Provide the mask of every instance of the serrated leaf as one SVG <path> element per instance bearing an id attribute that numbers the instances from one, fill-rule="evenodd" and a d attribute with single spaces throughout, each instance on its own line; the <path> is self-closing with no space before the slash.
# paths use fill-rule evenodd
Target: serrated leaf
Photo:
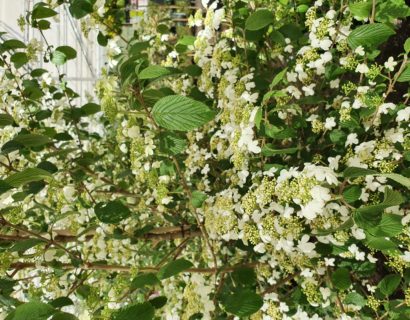
<path id="1" fill-rule="evenodd" d="M 285 68 L 277 74 L 275 76 L 272 81 L 270 85 L 270 89 L 272 89 L 278 84 L 282 81 L 288 69 L 289 68 Z"/>
<path id="2" fill-rule="evenodd" d="M 44 243 L 44 241 L 39 239 L 27 239 L 15 243 L 9 250 L 11 251 L 9 252 L 19 252 L 23 253 L 27 250 L 41 243 Z"/>
<path id="3" fill-rule="evenodd" d="M 172 74 L 174 73 L 173 71 L 167 68 L 157 65 L 151 65 L 144 69 L 139 73 L 138 77 L 140 80 L 151 79 L 152 79 Z"/>
<path id="4" fill-rule="evenodd" d="M 24 170 L 13 174 L 4 180 L 4 182 L 14 187 L 19 187 L 26 184 L 31 182 L 38 181 L 52 177 L 52 175 L 48 172 L 42 169 L 38 168 L 28 168 Z"/>
<path id="5" fill-rule="evenodd" d="M 153 319 L 155 314 L 155 310 L 153 306 L 148 302 L 137 304 L 136 304 L 128 306 L 116 312 L 113 316 L 113 320 L 149 320 Z"/>
<path id="6" fill-rule="evenodd" d="M 52 54 L 51 60 L 54 64 L 59 65 L 61 65 L 67 62 L 68 60 L 76 58 L 77 54 L 76 50 L 69 46 L 58 46 Z"/>
<path id="7" fill-rule="evenodd" d="M 159 143 L 160 151 L 171 155 L 175 155 L 179 154 L 185 150 L 187 146 L 187 140 L 175 134 L 168 132 L 161 132 L 159 136 Z"/>
<path id="8" fill-rule="evenodd" d="M 203 203 L 207 198 L 207 195 L 199 191 L 193 191 L 192 194 L 192 205 L 196 208 L 201 208 Z"/>
<path id="9" fill-rule="evenodd" d="M 370 14 L 372 7 L 372 1 L 364 1 L 366 2 L 361 2 L 349 3 L 349 9 L 352 14 L 356 17 L 363 18 L 367 18 Z"/>
<path id="10" fill-rule="evenodd" d="M 22 41 L 15 39 L 9 39 L 11 40 L 7 40 L 2 43 L 1 46 L 3 48 L 6 50 L 10 50 L 22 48 L 26 48 L 26 46 Z"/>
<path id="11" fill-rule="evenodd" d="M 388 296 L 392 294 L 396 290 L 399 285 L 401 281 L 401 277 L 399 275 L 395 274 L 391 274 L 386 276 L 379 282 L 379 283 L 377 287 L 383 295 Z"/>
<path id="12" fill-rule="evenodd" d="M 332 273 L 331 277 L 333 285 L 337 288 L 341 290 L 345 290 L 349 288 L 351 284 L 350 273 L 348 269 L 344 268 L 340 268 L 338 269 Z"/>
<path id="13" fill-rule="evenodd" d="M 409 53 L 410 51 L 410 38 L 407 38 L 404 44 L 404 49 L 406 53 Z"/>
<path id="14" fill-rule="evenodd" d="M 119 200 L 114 200 L 114 201 L 98 203 L 94 208 L 95 213 L 98 219 L 102 222 L 107 223 L 116 224 L 129 217 L 131 213 L 130 209 L 126 206 Z"/>
<path id="15" fill-rule="evenodd" d="M 164 266 L 159 270 L 157 275 L 160 280 L 164 279 L 169 278 L 178 274 L 179 273 L 184 271 L 192 267 L 193 265 L 190 261 L 183 259 L 178 259 L 169 263 Z"/>
<path id="16" fill-rule="evenodd" d="M 38 5 L 34 6 L 32 13 L 32 18 L 35 19 L 42 19 L 52 17 L 56 15 L 58 13 L 52 9 L 48 7 L 43 3 L 39 3 Z"/>
<path id="17" fill-rule="evenodd" d="M 274 22 L 274 17 L 273 13 L 269 10 L 265 9 L 261 9 L 251 14 L 247 19 L 245 23 L 245 29 L 251 31 L 256 31 L 261 29 L 265 27 Z"/>
<path id="18" fill-rule="evenodd" d="M 263 305 L 263 300 L 261 296 L 252 291 L 248 289 L 242 289 L 244 290 L 239 290 L 225 298 L 222 302 L 224 308 L 227 312 L 235 315 L 241 317 L 246 317 L 251 315 L 257 312 Z"/>
<path id="19" fill-rule="evenodd" d="M 402 232 L 404 228 L 404 227 L 401 222 L 402 218 L 403 217 L 395 214 L 383 214 L 380 222 L 376 228 L 372 229 L 371 228 L 368 232 L 377 237 L 392 237 L 396 236 Z"/>
<path id="20" fill-rule="evenodd" d="M 360 198 L 361 194 L 361 187 L 356 185 L 351 185 L 353 186 L 350 186 L 343 191 L 343 196 L 347 203 L 352 203 L 356 201 Z"/>
<path id="21" fill-rule="evenodd" d="M 368 247 L 374 250 L 387 251 L 389 251 L 397 249 L 397 245 L 392 241 L 384 237 L 375 237 L 368 235 L 367 234 L 365 242 Z"/>
<path id="22" fill-rule="evenodd" d="M 11 125 L 15 122 L 14 121 L 13 117 L 8 114 L 4 113 L 3 113 L 1 114 L 0 115 L 0 127 L 4 127 L 10 125 Z"/>
<path id="23" fill-rule="evenodd" d="M 87 103 L 81 107 L 81 111 L 83 115 L 91 115 L 96 113 L 100 111 L 101 111 L 101 107 L 99 104 L 93 103 Z"/>
<path id="24" fill-rule="evenodd" d="M 378 172 L 374 170 L 357 167 L 349 167 L 344 170 L 343 175 L 346 178 L 354 178 L 369 175 L 376 175 Z"/>
<path id="25" fill-rule="evenodd" d="M 367 303 L 367 298 L 366 300 L 363 296 L 356 292 L 352 292 L 348 294 L 347 294 L 343 302 L 346 304 L 352 304 L 361 307 L 365 306 Z"/>
<path id="26" fill-rule="evenodd" d="M 200 102 L 184 96 L 171 95 L 163 98 L 156 102 L 152 111 L 152 115 L 157 124 L 162 127 L 170 130 L 189 131 L 204 125 L 215 117 L 215 113 L 204 104 Z"/>
<path id="27" fill-rule="evenodd" d="M 17 52 L 11 56 L 10 61 L 13 62 L 14 65 L 17 70 L 19 68 L 26 64 L 29 60 L 27 54 L 23 52 Z"/>
<path id="28" fill-rule="evenodd" d="M 266 144 L 262 149 L 262 154 L 265 156 L 270 156 L 286 154 L 292 154 L 298 151 L 300 149 L 297 147 L 288 148 L 280 149 L 274 149 L 271 144 Z"/>
<path id="29" fill-rule="evenodd" d="M 410 81 L 410 67 L 408 64 L 407 67 L 405 69 L 400 75 L 397 80 L 399 82 L 406 82 Z"/>
<path id="30" fill-rule="evenodd" d="M 55 310 L 51 305 L 39 302 L 32 301 L 34 302 L 29 302 L 18 306 L 12 313 L 10 320 L 45 320 L 49 318 L 53 314 Z"/>
<path id="31" fill-rule="evenodd" d="M 147 273 L 145 274 L 141 274 L 136 276 L 132 281 L 130 286 L 131 290 L 142 288 L 146 286 L 152 286 L 160 283 L 160 282 L 156 275 L 152 273 Z"/>
<path id="32" fill-rule="evenodd" d="M 15 136 L 13 140 L 25 146 L 26 147 L 36 147 L 44 145 L 50 142 L 51 142 L 50 138 L 46 136 L 38 134 L 22 134 Z"/>
<path id="33" fill-rule="evenodd" d="M 395 34 L 395 31 L 386 25 L 381 23 L 375 23 L 371 24 L 366 24 L 358 27 L 353 30 L 349 35 L 347 39 L 349 45 L 353 50 L 359 46 L 370 47 L 375 47 L 386 41 L 391 35 Z"/>

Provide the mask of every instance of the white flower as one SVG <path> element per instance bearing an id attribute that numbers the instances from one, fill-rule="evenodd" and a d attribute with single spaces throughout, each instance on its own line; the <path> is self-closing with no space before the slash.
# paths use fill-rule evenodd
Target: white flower
<path id="1" fill-rule="evenodd" d="M 335 260 L 335 258 L 325 258 L 327 257 L 324 258 L 325 266 L 334 266 Z"/>
<path id="2" fill-rule="evenodd" d="M 64 196 L 68 202 L 73 202 L 75 199 L 74 194 L 75 196 L 76 190 L 73 186 L 64 186 L 63 188 L 63 192 Z"/>
<path id="3" fill-rule="evenodd" d="M 359 142 L 358 138 L 357 133 L 350 133 L 347 137 L 345 144 L 345 146 L 354 145 L 354 144 L 358 144 Z"/>
<path id="4" fill-rule="evenodd" d="M 385 63 L 384 62 L 384 66 L 387 70 L 391 71 L 394 71 L 395 66 L 398 64 L 391 55 Z"/>
<path id="5" fill-rule="evenodd" d="M 362 63 L 360 64 L 358 64 L 355 71 L 360 73 L 362 74 L 366 74 L 369 70 L 368 66 L 366 64 Z"/>
<path id="6" fill-rule="evenodd" d="M 340 79 L 334 79 L 336 80 L 331 80 L 330 83 L 330 88 L 334 89 L 339 88 L 340 83 Z"/>
<path id="7" fill-rule="evenodd" d="M 301 205 L 301 209 L 300 214 L 308 220 L 312 220 L 317 217 L 316 216 L 322 212 L 324 205 L 323 201 L 319 200 L 313 200 L 309 202 L 305 205 L 306 206 Z"/>
<path id="8" fill-rule="evenodd" d="M 350 252 L 354 255 L 356 260 L 363 261 L 365 260 L 365 252 L 360 252 L 360 251 L 356 244 L 352 244 L 352 245 L 348 247 L 349 252 Z"/>
<path id="9" fill-rule="evenodd" d="M 265 245 L 264 243 L 260 243 L 254 246 L 254 251 L 262 254 L 266 252 Z"/>
<path id="10" fill-rule="evenodd" d="M 393 103 L 384 103 L 379 106 L 379 113 L 387 114 L 389 109 L 394 110 L 396 107 L 397 106 Z"/>
<path id="11" fill-rule="evenodd" d="M 363 46 L 358 46 L 355 50 L 354 52 L 359 55 L 362 56 L 366 55 L 365 54 L 365 52 Z"/>
<path id="12" fill-rule="evenodd" d="M 315 244 L 311 242 L 309 242 L 309 236 L 305 234 L 305 235 L 302 236 L 301 240 L 298 241 L 298 246 L 297 246 L 300 250 L 302 252 L 306 254 L 312 254 L 310 253 L 314 252 L 315 246 Z"/>
<path id="13" fill-rule="evenodd" d="M 330 130 L 334 127 L 336 126 L 335 118 L 334 117 L 330 117 L 326 119 L 325 124 L 326 125 L 324 125 L 326 129 Z"/>
<path id="14" fill-rule="evenodd" d="M 249 152 L 256 153 L 260 153 L 262 149 L 258 146 L 258 142 L 257 140 L 253 140 L 254 136 L 254 133 L 252 127 L 247 127 L 242 130 L 240 140 L 239 138 L 238 145 L 240 147 L 245 147 L 247 148 Z"/>
<path id="15" fill-rule="evenodd" d="M 244 100 L 248 102 L 253 104 L 256 103 L 256 102 L 258 98 L 258 93 L 249 94 L 249 92 L 245 91 L 241 96 Z"/>
<path id="16" fill-rule="evenodd" d="M 297 80 L 297 73 L 293 72 L 287 72 L 287 80 L 290 82 L 296 82 Z"/>
<path id="17" fill-rule="evenodd" d="M 409 121 L 410 117 L 410 107 L 406 107 L 406 108 L 399 111 L 397 113 L 396 121 L 399 122 L 405 121 Z"/>
<path id="18" fill-rule="evenodd" d="M 314 91 L 313 88 L 317 85 L 313 83 L 307 86 L 303 86 L 302 88 L 303 92 L 304 90 L 305 96 L 312 96 L 314 95 Z"/>

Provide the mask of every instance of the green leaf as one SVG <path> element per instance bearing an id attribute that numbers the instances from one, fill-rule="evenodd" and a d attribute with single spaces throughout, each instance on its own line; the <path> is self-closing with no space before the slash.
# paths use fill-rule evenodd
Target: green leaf
<path id="1" fill-rule="evenodd" d="M 352 203 L 356 201 L 360 198 L 361 194 L 361 187 L 357 185 L 353 185 L 351 186 L 350 186 L 343 191 L 343 196 L 347 203 Z"/>
<path id="2" fill-rule="evenodd" d="M 356 305 L 360 307 L 364 307 L 367 303 L 367 299 L 366 299 L 361 295 L 356 292 L 352 292 L 348 294 L 347 294 L 343 302 L 345 303 L 343 304 L 351 304 Z"/>
<path id="3" fill-rule="evenodd" d="M 410 179 L 405 177 L 402 175 L 395 173 L 378 173 L 378 172 L 374 170 L 356 167 L 349 167 L 344 170 L 343 174 L 345 178 L 354 178 L 368 175 L 381 176 L 393 180 L 398 183 L 410 189 Z"/>
<path id="4" fill-rule="evenodd" d="M 52 316 L 51 320 L 78 320 L 78 318 L 72 314 L 64 312 L 57 312 Z"/>
<path id="5" fill-rule="evenodd" d="M 207 198 L 207 195 L 199 191 L 195 191 L 193 192 L 192 193 L 192 205 L 196 208 L 201 208 L 203 203 Z"/>
<path id="6" fill-rule="evenodd" d="M 153 306 L 148 302 L 137 304 L 136 304 L 129 306 L 126 307 L 117 312 L 113 315 L 113 320 L 150 320 L 154 318 L 155 314 L 155 310 Z"/>
<path id="7" fill-rule="evenodd" d="M 56 308 L 61 308 L 65 306 L 75 305 L 74 304 L 74 303 L 70 298 L 66 297 L 59 297 L 50 302 L 51 305 Z"/>
<path id="8" fill-rule="evenodd" d="M 29 60 L 27 54 L 23 52 L 18 52 L 14 54 L 13 54 L 10 59 L 13 63 L 16 69 L 20 68 L 21 67 L 26 64 Z"/>
<path id="9" fill-rule="evenodd" d="M 350 47 L 354 49 L 359 46 L 370 47 L 375 47 L 386 41 L 391 35 L 395 34 L 395 31 L 386 25 L 381 23 L 374 23 L 372 24 L 366 24 L 358 27 L 353 30 L 348 36 L 347 41 Z"/>
<path id="10" fill-rule="evenodd" d="M 61 65 L 65 63 L 69 60 L 76 58 L 77 54 L 76 50 L 69 46 L 61 46 L 56 48 L 54 52 L 52 54 L 51 60 L 54 64 L 59 65 Z"/>
<path id="11" fill-rule="evenodd" d="M 352 14 L 356 17 L 362 18 L 366 18 L 369 17 L 372 7 L 372 1 L 364 1 L 366 2 L 361 2 L 349 3 L 349 9 Z"/>
<path id="12" fill-rule="evenodd" d="M 169 263 L 164 266 L 159 270 L 157 275 L 160 280 L 164 279 L 169 278 L 178 274 L 179 273 L 184 271 L 192 267 L 193 265 L 190 261 L 183 259 L 178 259 Z"/>
<path id="13" fill-rule="evenodd" d="M 52 17 L 56 15 L 58 13 L 52 9 L 48 7 L 43 3 L 38 3 L 40 4 L 35 5 L 32 12 L 32 19 L 42 19 Z"/>
<path id="14" fill-rule="evenodd" d="M 44 145 L 50 142 L 51 142 L 50 138 L 46 136 L 38 134 L 21 134 L 16 136 L 13 140 L 25 146 L 26 147 L 36 147 Z"/>
<path id="15" fill-rule="evenodd" d="M 383 202 L 378 204 L 361 207 L 356 210 L 356 212 L 364 213 L 365 214 L 371 212 L 381 212 L 388 207 L 400 205 L 404 200 L 400 192 L 395 191 L 387 187 L 384 194 L 384 198 Z"/>
<path id="16" fill-rule="evenodd" d="M 399 174 L 393 173 L 388 173 L 384 174 L 381 174 L 379 175 L 395 181 L 396 182 L 410 189 L 410 179 Z"/>
<path id="17" fill-rule="evenodd" d="M 239 290 L 225 298 L 222 303 L 225 311 L 240 317 L 246 317 L 251 315 L 257 312 L 263 305 L 263 300 L 261 296 L 252 291 L 248 289 Z"/>
<path id="18" fill-rule="evenodd" d="M 374 237 L 370 235 L 369 236 L 367 233 L 365 242 L 368 247 L 374 250 L 387 251 L 389 251 L 397 249 L 397 245 L 392 241 L 384 237 Z"/>
<path id="19" fill-rule="evenodd" d="M 375 20 L 380 22 L 393 23 L 397 19 L 404 18 L 410 15 L 410 7 L 406 4 L 405 0 L 385 0 L 379 2 L 376 9 L 376 13 Z"/>
<path id="20" fill-rule="evenodd" d="M 101 111 L 101 107 L 99 104 L 93 103 L 87 103 L 81 107 L 81 111 L 83 115 L 91 115 L 96 113 L 100 111 Z"/>
<path id="21" fill-rule="evenodd" d="M 204 125 L 215 117 L 215 113 L 204 104 L 200 102 L 184 96 L 171 95 L 163 98 L 156 102 L 152 111 L 152 115 L 157 124 L 162 127 L 170 130 L 189 131 Z"/>
<path id="22" fill-rule="evenodd" d="M 69 10 L 72 16 L 77 19 L 80 19 L 93 12 L 93 2 L 95 1 L 89 0 L 71 0 L 70 3 Z"/>
<path id="23" fill-rule="evenodd" d="M 404 44 L 404 49 L 406 53 L 409 53 L 410 51 L 410 38 L 407 38 Z"/>
<path id="24" fill-rule="evenodd" d="M 160 151 L 171 155 L 175 155 L 179 154 L 185 150 L 187 146 L 187 142 L 186 139 L 179 136 L 173 133 L 169 132 L 161 132 L 159 136 L 159 143 Z"/>
<path id="25" fill-rule="evenodd" d="M 289 68 L 284 68 L 283 70 L 276 74 L 272 81 L 270 85 L 270 89 L 272 89 L 282 81 L 288 69 Z"/>
<path id="26" fill-rule="evenodd" d="M 333 285 L 340 290 L 346 290 L 350 287 L 351 283 L 350 274 L 349 270 L 345 268 L 340 268 L 338 269 L 332 273 L 331 277 Z"/>
<path id="27" fill-rule="evenodd" d="M 39 239 L 25 239 L 27 240 L 23 240 L 16 243 L 9 249 L 11 253 L 12 252 L 18 252 L 23 253 L 27 250 L 41 243 L 44 243 L 44 241 Z"/>
<path id="28" fill-rule="evenodd" d="M 406 82 L 410 81 L 410 67 L 408 64 L 405 69 L 400 75 L 397 80 L 399 82 Z"/>
<path id="29" fill-rule="evenodd" d="M 265 156 L 270 156 L 286 154 L 292 154 L 298 151 L 300 149 L 297 147 L 288 148 L 280 149 L 274 149 L 272 148 L 272 144 L 266 144 L 262 149 L 262 154 Z"/>
<path id="30" fill-rule="evenodd" d="M 0 128 L 3 127 L 10 125 L 11 125 L 15 122 L 14 121 L 13 117 L 8 114 L 4 113 L 3 113 L 1 114 L 0 115 Z"/>
<path id="31" fill-rule="evenodd" d="M 345 178 L 354 178 L 369 175 L 376 175 L 378 172 L 374 170 L 356 167 L 349 167 L 344 170 L 343 174 Z"/>
<path id="32" fill-rule="evenodd" d="M 144 274 L 141 274 L 136 276 L 132 281 L 130 287 L 131 290 L 133 290 L 145 287 L 146 286 L 152 286 L 160 283 L 159 279 L 157 277 L 154 273 L 148 273 Z"/>
<path id="33" fill-rule="evenodd" d="M 401 222 L 402 218 L 403 217 L 395 214 L 383 214 L 380 222 L 376 228 L 369 230 L 368 231 L 368 232 L 377 237 L 392 237 L 396 236 L 402 232 L 404 228 L 404 227 Z"/>
<path id="34" fill-rule="evenodd" d="M 247 19 L 245 25 L 245 29 L 251 31 L 256 31 L 261 29 L 265 27 L 274 22 L 274 17 L 273 13 L 269 10 L 265 9 L 261 9 L 251 14 Z"/>
<path id="35" fill-rule="evenodd" d="M 107 223 L 116 224 L 129 217 L 131 213 L 130 209 L 118 200 L 108 202 L 104 203 L 102 202 L 97 204 L 94 209 L 96 215 L 98 219 L 102 222 Z"/>
<path id="36" fill-rule="evenodd" d="M 108 42 L 108 38 L 100 31 L 97 36 L 97 41 L 99 45 L 104 47 L 107 46 Z"/>
<path id="37" fill-rule="evenodd" d="M 49 318 L 55 311 L 51 305 L 39 302 L 31 302 L 25 303 L 19 306 L 13 311 L 13 316 L 9 320 L 45 320 Z"/>
<path id="38" fill-rule="evenodd" d="M 4 41 L 1 45 L 5 50 L 12 50 L 22 48 L 26 48 L 26 46 L 22 41 L 15 39 L 12 39 Z"/>
<path id="39" fill-rule="evenodd" d="M 38 181 L 52 177 L 52 175 L 48 172 L 42 169 L 38 168 L 28 168 L 24 170 L 13 174 L 4 180 L 4 182 L 14 187 L 19 187 L 26 184 L 31 182 Z"/>
<path id="40" fill-rule="evenodd" d="M 172 74 L 174 73 L 172 70 L 158 65 L 151 65 L 144 69 L 139 73 L 138 77 L 140 80 L 151 79 L 152 79 Z"/>
<path id="41" fill-rule="evenodd" d="M 168 299 L 164 296 L 159 296 L 149 300 L 149 302 L 155 309 L 159 309 L 163 307 L 166 303 Z"/>
<path id="42" fill-rule="evenodd" d="M 386 276 L 379 282 L 378 286 L 377 286 L 381 293 L 387 296 L 391 295 L 396 290 L 399 285 L 401 281 L 401 277 L 399 275 L 395 274 L 391 274 Z"/>

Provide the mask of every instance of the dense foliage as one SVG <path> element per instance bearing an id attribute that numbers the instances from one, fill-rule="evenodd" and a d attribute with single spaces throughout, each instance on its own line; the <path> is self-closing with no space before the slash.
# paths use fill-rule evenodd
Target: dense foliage
<path id="1" fill-rule="evenodd" d="M 85 33 L 107 48 L 108 65 L 96 85 L 96 100 L 79 106 L 77 96 L 59 69 L 78 54 L 69 46 L 55 46 L 45 38 L 23 43 L 2 33 L 0 47 L 0 311 L 7 320 L 165 319 L 169 320 L 220 319 L 410 319 L 410 168 L 409 42 L 408 38 L 410 9 L 403 0 L 358 1 L 306 0 L 203 1 L 204 8 L 190 16 L 187 27 L 176 27 L 166 11 L 154 6 L 142 16 L 131 39 L 121 33 L 122 10 L 115 1 L 93 0 L 52 0 L 38 4 L 18 22 L 43 31 L 53 27 L 59 7 L 66 6 L 73 17 L 80 20 Z M 32 69 L 35 60 L 42 59 L 49 69 Z"/>

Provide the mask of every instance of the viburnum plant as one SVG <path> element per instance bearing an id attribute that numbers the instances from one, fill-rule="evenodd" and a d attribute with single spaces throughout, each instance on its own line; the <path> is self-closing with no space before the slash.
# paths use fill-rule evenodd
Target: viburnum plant
<path id="1" fill-rule="evenodd" d="M 2 33 L 0 47 L 0 267 L 0 316 L 8 320 L 139 319 L 193 320 L 198 319 L 410 319 L 410 170 L 409 41 L 410 9 L 403 0 L 377 0 L 361 1 L 307 0 L 203 1 L 203 7 L 189 18 L 187 28 L 175 28 L 167 12 L 152 6 L 136 25 L 132 39 L 121 33 L 121 9 L 116 9 L 115 1 L 93 0 L 52 0 L 36 4 L 18 23 L 39 29 L 43 38 L 24 43 Z M 65 6 L 81 23 L 85 35 L 98 34 L 98 44 L 107 47 L 108 64 L 96 86 L 96 101 L 78 105 L 78 95 L 70 87 L 59 67 L 77 56 L 74 48 L 50 44 L 42 31 L 52 28 L 58 7 Z M 36 59 L 42 59 L 47 69 L 31 68 Z"/>

